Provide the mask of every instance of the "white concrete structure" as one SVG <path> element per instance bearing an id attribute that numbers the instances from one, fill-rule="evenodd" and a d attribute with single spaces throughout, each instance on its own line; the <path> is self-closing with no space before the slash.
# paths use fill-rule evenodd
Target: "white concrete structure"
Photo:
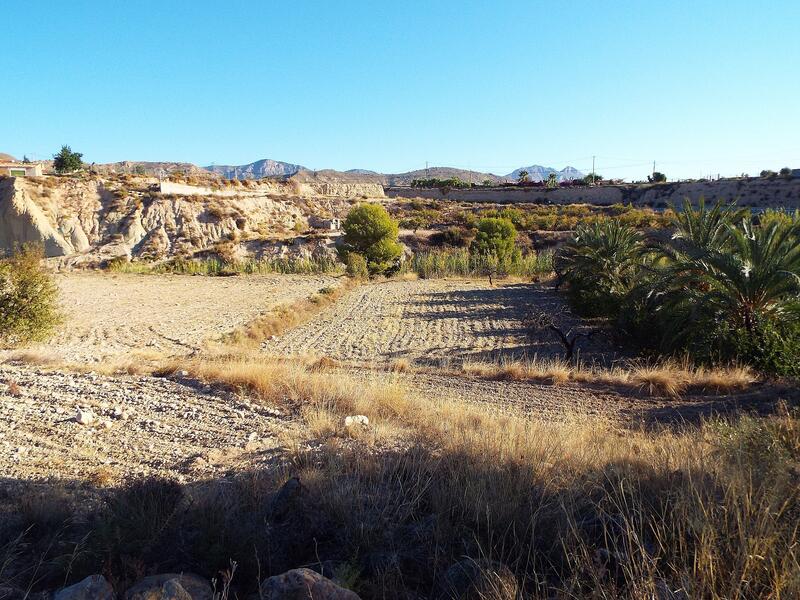
<path id="1" fill-rule="evenodd" d="M 0 162 L 0 175 L 16 177 L 23 177 L 42 176 L 43 172 L 42 163 L 37 163 L 13 162 L 7 161 L 5 162 Z"/>

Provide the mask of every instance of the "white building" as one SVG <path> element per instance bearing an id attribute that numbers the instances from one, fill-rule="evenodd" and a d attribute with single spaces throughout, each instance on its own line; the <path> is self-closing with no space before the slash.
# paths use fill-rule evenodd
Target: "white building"
<path id="1" fill-rule="evenodd" d="M 0 162 L 0 176 L 21 177 L 43 176 L 43 171 L 42 164 L 30 162 L 30 163 L 11 161 Z"/>

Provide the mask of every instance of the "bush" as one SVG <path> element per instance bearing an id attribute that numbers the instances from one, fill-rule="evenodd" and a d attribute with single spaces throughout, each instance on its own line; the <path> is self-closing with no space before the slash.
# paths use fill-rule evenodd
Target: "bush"
<path id="1" fill-rule="evenodd" d="M 472 253 L 485 256 L 493 256 L 502 262 L 512 260 L 517 249 L 515 243 L 517 234 L 516 229 L 512 221 L 506 218 L 496 218 L 491 217 L 481 219 L 478 224 L 476 236 L 470 247 Z"/>
<path id="2" fill-rule="evenodd" d="M 430 244 L 437 246 L 445 246 L 463 248 L 469 246 L 476 236 L 472 230 L 462 227 L 454 226 L 433 234 L 430 238 Z"/>
<path id="3" fill-rule="evenodd" d="M 5 345 L 16 345 L 45 339 L 50 335 L 59 320 L 57 308 L 57 288 L 52 278 L 41 266 L 43 255 L 42 249 L 28 245 L 17 251 L 10 257 L 0 261 L 0 338 Z"/>
<path id="4" fill-rule="evenodd" d="M 386 273 L 398 267 L 402 249 L 398 241 L 398 234 L 399 228 L 397 222 L 392 219 L 384 207 L 378 204 L 362 204 L 350 210 L 342 226 L 344 233 L 341 251 L 346 261 L 348 255 L 352 253 L 360 254 L 366 259 L 368 269 L 370 274 Z"/>
<path id="5" fill-rule="evenodd" d="M 351 251 L 347 256 L 346 261 L 346 274 L 355 279 L 366 279 L 369 275 L 368 265 L 366 259 L 361 255 Z"/>

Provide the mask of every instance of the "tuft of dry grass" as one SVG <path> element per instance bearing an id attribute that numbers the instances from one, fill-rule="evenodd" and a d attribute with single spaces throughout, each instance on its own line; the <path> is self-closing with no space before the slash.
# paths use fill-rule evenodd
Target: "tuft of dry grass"
<path id="1" fill-rule="evenodd" d="M 602 384 L 644 391 L 651 395 L 664 395 L 677 398 L 686 393 L 709 393 L 722 394 L 745 389 L 759 380 L 750 367 L 742 366 L 693 367 L 689 362 L 667 361 L 655 364 L 634 363 L 628 367 L 601 368 L 579 364 L 575 365 L 556 359 L 541 359 L 535 356 L 532 360 L 516 361 L 501 359 L 496 362 L 464 362 L 460 368 L 463 373 L 487 379 L 544 382 L 556 385 L 570 381 L 593 384 Z"/>
<path id="2" fill-rule="evenodd" d="M 326 288 L 306 299 L 277 307 L 268 314 L 257 318 L 242 328 L 235 331 L 227 337 L 226 342 L 234 345 L 253 346 L 272 336 L 278 335 L 309 320 L 325 307 L 330 306 L 356 286 L 357 282 L 349 278 L 344 278 L 342 284 L 334 288 Z"/>

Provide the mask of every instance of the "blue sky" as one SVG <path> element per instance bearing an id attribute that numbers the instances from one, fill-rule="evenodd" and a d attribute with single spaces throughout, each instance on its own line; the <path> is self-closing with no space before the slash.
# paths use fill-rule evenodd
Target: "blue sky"
<path id="1" fill-rule="evenodd" d="M 390 173 L 425 167 L 425 162 L 500 173 L 531 164 L 589 169 L 596 154 L 598 172 L 608 177 L 643 178 L 652 168 L 652 161 L 671 178 L 717 174 L 756 173 L 763 168 L 800 167 L 800 2 L 789 0 L 757 4 L 743 1 L 595 2 L 483 1 L 180 2 L 163 0 L 156 2 L 39 2 L 21 11 L 17 27 L 7 22 L 0 44 L 7 67 L 0 89 L 0 152 L 47 159 L 65 142 L 90 161 L 167 160 L 238 165 L 266 157 L 316 168 L 366 168 Z"/>

